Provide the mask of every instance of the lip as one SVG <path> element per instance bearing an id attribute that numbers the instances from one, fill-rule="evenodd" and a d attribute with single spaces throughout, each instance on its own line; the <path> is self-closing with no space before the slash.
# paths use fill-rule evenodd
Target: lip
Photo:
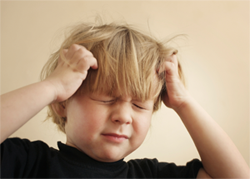
<path id="1" fill-rule="evenodd" d="M 117 143 L 121 143 L 129 138 L 128 137 L 127 135 L 122 135 L 114 133 L 105 133 L 101 135 L 107 140 L 111 142 Z"/>

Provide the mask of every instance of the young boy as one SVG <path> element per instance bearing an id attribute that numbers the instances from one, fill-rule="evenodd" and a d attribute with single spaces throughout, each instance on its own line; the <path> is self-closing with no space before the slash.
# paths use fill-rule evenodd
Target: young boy
<path id="1" fill-rule="evenodd" d="M 169 47 L 148 36 L 137 31 L 127 25 L 118 25 L 113 23 L 96 26 L 88 24 L 83 24 L 76 26 L 66 39 L 59 50 L 52 55 L 42 72 L 42 81 L 5 94 L 1 96 L 1 177 L 5 178 L 9 177 L 76 178 L 201 178 L 249 178 L 249 168 L 239 152 L 232 142 L 219 126 L 211 118 L 195 101 L 187 92 L 182 82 L 183 77 L 180 65 L 176 56 L 177 50 Z M 126 162 L 122 159 L 138 148 L 144 140 L 150 126 L 152 114 L 159 109 L 161 102 L 177 112 L 190 134 L 196 146 L 202 161 L 196 159 L 190 162 L 185 166 L 177 166 L 172 163 L 159 162 L 155 159 L 137 159 Z M 31 142 L 26 139 L 12 138 L 6 139 L 48 104 L 50 110 L 48 115 L 66 135 L 66 144 L 58 143 L 59 151 L 49 147 L 43 142 L 39 141 Z"/>

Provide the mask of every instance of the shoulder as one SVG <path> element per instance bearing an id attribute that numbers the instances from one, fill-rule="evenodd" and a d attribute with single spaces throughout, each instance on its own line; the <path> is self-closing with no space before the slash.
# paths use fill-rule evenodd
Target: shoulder
<path id="1" fill-rule="evenodd" d="M 17 154 L 21 152 L 23 153 L 21 154 L 29 153 L 33 151 L 40 152 L 52 151 L 56 151 L 57 150 L 50 147 L 44 142 L 39 140 L 35 141 L 31 141 L 27 139 L 13 138 L 7 138 L 1 145 L 1 152 L 6 154 L 7 156 L 7 153 Z"/>
<path id="2" fill-rule="evenodd" d="M 4 141 L 1 145 L 1 164 L 2 162 L 1 168 L 2 172 L 1 175 L 4 176 L 15 177 L 26 176 L 26 174 L 28 174 L 32 173 L 32 169 L 40 167 L 39 165 L 45 164 L 50 162 L 51 157 L 57 153 L 57 150 L 49 147 L 45 142 L 41 141 L 36 141 L 32 142 L 27 139 L 13 138 L 9 138 Z"/>
<path id="3" fill-rule="evenodd" d="M 37 141 L 31 142 L 31 141 L 27 139 L 23 139 L 16 137 L 14 138 L 9 138 L 4 141 L 1 145 L 2 146 L 9 146 L 22 147 L 26 148 L 33 144 L 38 145 L 49 146 L 44 142 L 39 140 Z"/>
<path id="4" fill-rule="evenodd" d="M 35 155 L 39 156 L 40 155 L 53 155 L 53 153 L 57 153 L 58 151 L 59 150 L 50 147 L 44 142 L 39 140 L 35 141 L 31 141 L 27 139 L 13 138 L 7 138 L 1 145 L 1 155 L 2 155 L 9 158 L 11 157 L 24 156 L 21 158 L 23 158 L 27 155 L 29 155 L 34 157 Z"/>
<path id="5" fill-rule="evenodd" d="M 151 177 L 176 177 L 180 178 L 193 177 L 195 178 L 202 167 L 202 164 L 200 160 L 196 159 L 193 160 L 186 163 L 186 165 L 176 165 L 175 163 L 161 162 L 160 162 L 156 159 L 150 159 L 144 158 L 146 159 L 137 159 L 128 161 L 128 163 L 129 167 L 136 172 L 141 171 L 150 176 Z"/>

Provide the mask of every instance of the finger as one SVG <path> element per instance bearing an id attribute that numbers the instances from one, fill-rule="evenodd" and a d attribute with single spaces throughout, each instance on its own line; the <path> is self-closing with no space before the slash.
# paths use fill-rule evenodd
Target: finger
<path id="1" fill-rule="evenodd" d="M 174 63 L 175 67 L 176 65 L 176 69 L 178 72 L 178 60 L 176 55 L 174 54 L 173 54 L 165 59 L 167 60 L 165 61 L 169 61 L 173 63 Z"/>
<path id="2" fill-rule="evenodd" d="M 65 57 L 63 58 L 68 58 L 66 56 L 69 50 L 67 49 L 63 49 L 62 53 L 64 54 L 61 54 Z M 66 60 L 67 59 L 65 59 L 65 60 Z"/>
<path id="3" fill-rule="evenodd" d="M 71 60 L 73 64 L 75 60 L 76 63 L 77 61 L 78 63 L 79 59 L 84 58 L 90 56 L 88 57 L 93 57 L 93 54 L 88 50 L 84 47 L 83 46 L 79 46 L 81 47 L 77 49 L 74 53 L 70 60 Z"/>
<path id="4" fill-rule="evenodd" d="M 97 69 L 98 68 L 98 64 L 96 58 L 92 57 L 92 60 L 94 61 L 91 61 L 90 66 L 92 69 Z"/>
<path id="5" fill-rule="evenodd" d="M 68 49 L 64 49 L 60 52 L 58 60 L 58 64 L 63 64 L 64 60 L 65 60 L 66 54 L 68 51 Z"/>
<path id="6" fill-rule="evenodd" d="M 172 75 L 175 70 L 176 72 L 176 66 L 173 62 L 167 61 L 165 61 L 158 71 L 158 74 L 160 74 L 164 72 L 169 73 L 169 71 L 170 71 Z"/>
<path id="7" fill-rule="evenodd" d="M 83 57 L 83 59 L 80 59 L 78 63 L 79 64 L 77 65 L 82 64 L 86 66 L 85 69 L 89 69 L 91 67 L 92 69 L 96 69 L 98 68 L 98 64 L 96 58 L 92 56 L 87 56 Z M 81 68 L 84 69 L 84 68 L 85 67 Z"/>
<path id="8" fill-rule="evenodd" d="M 165 71 L 168 70 L 170 70 L 169 68 L 171 68 L 171 72 L 173 70 L 175 70 L 178 74 L 178 62 L 177 57 L 174 53 L 173 55 L 166 57 L 164 64 L 157 70 L 158 74 L 160 74 Z"/>
<path id="9" fill-rule="evenodd" d="M 167 61 L 165 61 L 163 67 L 163 71 L 165 71 L 166 75 L 168 75 L 172 76 L 177 75 L 178 77 L 178 70 L 176 70 L 176 66 L 173 62 Z"/>
<path id="10" fill-rule="evenodd" d="M 71 63 L 77 63 L 75 64 L 79 63 L 79 60 L 80 62 L 82 58 L 83 60 L 88 58 L 89 57 L 93 57 L 92 53 L 83 47 L 84 48 L 79 48 L 73 55 L 71 59 Z"/>
<path id="11" fill-rule="evenodd" d="M 93 56 L 83 56 L 83 54 L 79 53 L 75 53 L 75 54 L 71 61 L 71 67 L 76 70 L 80 72 L 86 72 L 90 67 L 94 69 L 97 69 L 98 68 L 97 61 Z"/>
<path id="12" fill-rule="evenodd" d="M 79 71 L 83 71 L 81 72 L 88 70 L 91 66 L 91 68 L 96 69 L 98 68 L 97 60 L 94 57 L 92 53 L 83 46 L 75 44 L 74 44 L 69 48 L 68 52 L 67 50 L 65 51 L 68 55 L 70 65 L 73 69 L 77 69 Z"/>
<path id="13" fill-rule="evenodd" d="M 73 58 L 74 54 L 81 48 L 84 47 L 76 44 L 72 44 L 68 50 L 68 51 L 65 56 L 68 60 Z"/>

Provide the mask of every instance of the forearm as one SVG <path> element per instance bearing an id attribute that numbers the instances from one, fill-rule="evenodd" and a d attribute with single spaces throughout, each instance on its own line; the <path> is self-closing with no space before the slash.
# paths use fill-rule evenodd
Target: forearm
<path id="1" fill-rule="evenodd" d="M 213 178 L 232 178 L 230 177 L 239 178 L 249 178 L 249 168 L 238 150 L 231 140 L 227 135 L 220 127 L 203 109 L 197 102 L 192 99 L 190 99 L 188 103 L 186 103 L 176 110 L 190 134 L 196 146 L 201 158 L 204 168 L 209 175 Z"/>
<path id="2" fill-rule="evenodd" d="M 49 82 L 43 81 L 44 82 L 35 83 L 5 94 L 1 96 L 1 143 L 8 137 L 17 130 L 30 119 L 46 106 L 51 103 L 54 99 L 55 95 Z"/>

